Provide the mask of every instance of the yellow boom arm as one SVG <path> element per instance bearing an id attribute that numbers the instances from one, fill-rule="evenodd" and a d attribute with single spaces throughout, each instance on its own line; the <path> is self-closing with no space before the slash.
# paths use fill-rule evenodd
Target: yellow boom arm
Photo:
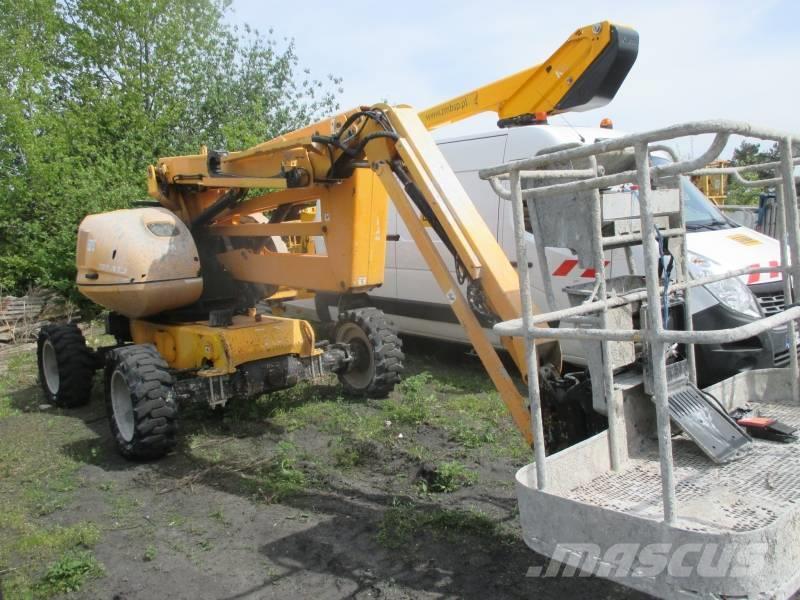
<path id="1" fill-rule="evenodd" d="M 600 106 L 610 101 L 635 60 L 639 37 L 633 30 L 604 22 L 578 29 L 547 61 L 497 81 L 436 105 L 420 112 L 420 118 L 429 130 L 489 111 L 497 113 L 500 118 L 499 125 L 523 124 L 526 119 L 535 118 L 536 113 L 555 114 L 561 112 L 587 110 Z"/>
<path id="2" fill-rule="evenodd" d="M 602 23 L 579 30 L 546 63 L 475 91 L 474 103 L 449 111 L 436 107 L 420 114 L 409 106 L 374 105 L 343 113 L 240 152 L 202 152 L 198 155 L 164 158 L 149 170 L 149 193 L 178 214 L 202 238 L 216 240 L 215 258 L 235 280 L 283 287 L 280 298 L 286 298 L 286 288 L 320 292 L 363 293 L 383 283 L 388 201 L 390 197 L 523 434 L 530 441 L 529 417 L 522 398 L 482 327 L 486 320 L 509 320 L 521 315 L 518 275 L 451 169 L 427 129 L 484 110 L 497 110 L 505 125 L 524 123 L 530 113 L 577 110 L 609 101 L 616 92 L 635 59 L 638 38 L 633 31 Z M 286 240 L 296 235 L 314 240 L 298 252 L 279 251 L 272 240 L 274 235 Z M 502 340 L 524 376 L 524 349 L 520 338 Z M 454 273 L 434 245 L 431 232 L 443 242 L 454 262 Z M 316 221 L 302 220 L 297 209 L 316 207 Z M 243 199 L 249 188 L 270 188 L 268 192 Z M 557 344 L 549 343 L 553 361 L 560 361 Z"/>

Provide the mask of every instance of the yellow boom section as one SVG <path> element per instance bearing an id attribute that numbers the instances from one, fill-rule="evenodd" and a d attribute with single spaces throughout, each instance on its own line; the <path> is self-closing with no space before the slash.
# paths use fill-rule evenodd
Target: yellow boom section
<path id="1" fill-rule="evenodd" d="M 525 124 L 537 114 L 586 109 L 607 103 L 615 94 L 633 64 L 639 46 L 636 32 L 605 22 L 579 29 L 548 61 L 422 113 L 408 106 L 365 105 L 235 153 L 202 151 L 196 155 L 163 158 L 149 170 L 148 191 L 164 205 L 177 213 L 213 253 L 211 264 L 221 265 L 232 279 L 273 289 L 352 294 L 367 292 L 383 283 L 388 227 L 388 203 L 392 202 L 523 434 L 530 440 L 529 418 L 524 401 L 490 341 L 485 327 L 493 322 L 515 318 L 520 314 L 519 280 L 517 273 L 427 130 L 489 109 L 499 112 L 501 127 Z M 524 348 L 521 338 L 501 340 L 524 376 Z M 544 362 L 560 363 L 560 353 L 556 343 L 544 342 L 538 346 Z M 283 244 L 294 236 L 308 237 L 308 243 L 297 245 L 297 251 L 279 250 L 275 238 Z M 316 221 L 303 220 L 301 212 L 312 207 Z M 266 189 L 261 195 L 245 195 L 253 188 Z M 444 256 L 433 243 L 437 237 L 443 246 Z"/>
<path id="2" fill-rule="evenodd" d="M 600 106 L 610 101 L 618 86 L 613 83 L 623 80 L 635 58 L 638 45 L 638 36 L 635 31 L 605 21 L 578 29 L 557 51 L 544 62 L 421 111 L 418 115 L 429 130 L 489 111 L 497 113 L 500 118 L 500 125 L 511 124 L 520 119 L 540 113 L 555 114 L 569 110 L 586 110 Z M 591 91 L 592 84 L 602 80 L 610 84 Z M 615 81 L 608 81 L 610 75 Z"/>

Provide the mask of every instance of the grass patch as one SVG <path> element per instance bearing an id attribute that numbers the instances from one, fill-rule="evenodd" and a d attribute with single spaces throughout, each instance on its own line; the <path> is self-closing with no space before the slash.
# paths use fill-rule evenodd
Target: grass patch
<path id="1" fill-rule="evenodd" d="M 33 598 L 46 597 L 76 589 L 87 579 L 102 574 L 90 551 L 100 537 L 100 530 L 89 522 L 79 522 L 66 526 L 54 525 L 44 519 L 68 506 L 81 483 L 77 473 L 87 458 L 73 449 L 89 447 L 93 443 L 94 435 L 80 420 L 62 417 L 58 408 L 42 412 L 36 410 L 43 400 L 36 383 L 37 374 L 35 350 L 8 357 L 0 376 L 0 571 L 3 575 L 0 584 L 0 595 L 9 598 Z"/>
<path id="2" fill-rule="evenodd" d="M 278 444 L 278 451 L 275 457 L 263 466 L 257 468 L 252 478 L 251 483 L 260 497 L 267 502 L 278 502 L 284 499 L 298 494 L 305 490 L 309 483 L 309 479 L 305 472 L 298 467 L 298 459 L 297 448 L 290 442 L 283 441 Z"/>
<path id="3" fill-rule="evenodd" d="M 473 510 L 459 510 L 419 506 L 407 501 L 395 500 L 390 508 L 386 510 L 378 528 L 377 540 L 388 549 L 414 551 L 416 547 L 424 542 L 424 536 L 431 536 L 436 539 L 452 542 L 471 540 L 477 540 L 481 543 L 498 544 L 512 544 L 516 542 L 516 536 L 502 529 L 499 524 L 482 512 Z"/>
<path id="4" fill-rule="evenodd" d="M 405 378 L 399 385 L 400 398 L 393 397 L 383 403 L 382 408 L 385 418 L 393 424 L 402 425 L 418 425 L 430 420 L 432 406 L 436 403 L 436 398 L 431 392 L 429 386 L 432 376 L 429 372 L 425 371 Z"/>
<path id="5" fill-rule="evenodd" d="M 0 515 L 0 532 L 4 533 L 0 544 L 0 572 L 9 571 L 0 582 L 0 590 L 8 598 L 29 598 L 48 597 L 54 594 L 78 590 L 86 578 L 102 576 L 102 570 L 88 550 L 97 543 L 100 534 L 96 526 L 88 523 L 81 523 L 68 527 L 41 527 L 29 521 L 24 514 L 18 512 Z M 41 566 L 50 562 L 49 566 L 43 578 L 39 579 Z"/>
<path id="6" fill-rule="evenodd" d="M 417 486 L 421 493 L 451 493 L 463 487 L 470 486 L 477 482 L 478 478 L 477 474 L 467 468 L 459 462 L 453 461 L 440 464 L 433 469 L 427 470 L 423 469 L 417 481 Z"/>
<path id="7" fill-rule="evenodd" d="M 25 409 L 29 409 L 36 405 L 40 399 L 37 393 L 24 393 L 29 388 L 37 386 L 37 365 L 36 356 L 35 352 L 23 352 L 9 356 L 4 365 L 0 365 L 0 420 L 19 414 Z"/>
<path id="8" fill-rule="evenodd" d="M 334 463 L 337 467 L 344 468 L 351 468 L 362 466 L 379 458 L 380 454 L 377 443 L 369 439 L 354 438 L 351 436 L 341 436 L 338 440 L 332 452 Z"/>
<path id="9" fill-rule="evenodd" d="M 157 556 L 157 551 L 154 545 L 148 545 L 145 549 L 143 556 L 143 561 L 148 562 L 152 562 Z"/>
<path id="10" fill-rule="evenodd" d="M 37 592 L 46 596 L 79 591 L 85 582 L 91 578 L 98 578 L 104 574 L 104 569 L 96 560 L 93 554 L 89 551 L 69 551 L 57 561 L 49 566 L 45 575 L 37 587 Z"/>

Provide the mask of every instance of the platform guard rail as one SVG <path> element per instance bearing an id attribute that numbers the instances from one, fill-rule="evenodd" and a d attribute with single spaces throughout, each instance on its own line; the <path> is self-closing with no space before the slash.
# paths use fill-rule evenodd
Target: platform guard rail
<path id="1" fill-rule="evenodd" d="M 522 309 L 522 318 L 496 324 L 494 330 L 501 335 L 523 336 L 526 341 L 527 378 L 538 489 L 546 491 L 548 484 L 539 383 L 539 363 L 534 347 L 536 338 L 599 340 L 607 357 L 609 341 L 645 342 L 653 373 L 653 397 L 656 411 L 664 522 L 674 524 L 676 517 L 676 499 L 664 345 L 677 343 L 686 344 L 693 379 L 694 375 L 693 344 L 738 342 L 779 326 L 788 325 L 790 340 L 795 340 L 796 320 L 800 319 L 800 306 L 795 306 L 791 280 L 800 281 L 800 228 L 794 170 L 800 160 L 793 157 L 793 144 L 800 136 L 738 122 L 715 120 L 692 122 L 577 147 L 554 150 L 538 156 L 481 170 L 480 177 L 489 181 L 497 195 L 512 202 Z M 686 243 L 677 257 L 677 280 L 667 288 L 670 295 L 712 282 L 748 274 L 781 271 L 787 307 L 781 312 L 732 329 L 693 331 L 689 317 L 684 330 L 666 330 L 660 316 L 664 294 L 658 275 L 659 250 L 651 201 L 654 183 L 666 177 L 728 173 L 747 187 L 773 187 L 776 191 L 778 240 L 782 238 L 780 267 L 740 269 L 695 279 L 687 277 Z M 595 270 L 595 288 L 592 297 L 581 305 L 534 315 L 523 202 L 527 202 L 539 269 L 548 305 L 556 306 L 538 219 L 534 217 L 538 204 L 562 200 L 567 193 L 585 200 L 592 217 L 592 266 Z M 646 289 L 618 295 L 607 296 L 604 251 L 609 242 L 602 234 L 601 190 L 627 184 L 638 186 L 640 232 L 651 232 L 639 237 L 643 248 Z M 703 167 L 716 160 L 734 135 L 778 143 L 779 161 L 734 168 L 707 169 Z M 607 407 L 609 460 L 612 470 L 619 470 L 624 416 L 614 397 L 614 373 L 606 360 L 603 385 Z M 644 300 L 648 303 L 646 323 L 638 329 L 610 329 L 606 324 L 609 309 Z M 666 144 L 684 136 L 714 135 L 706 151 L 692 160 L 679 160 Z M 607 174 L 597 160 L 602 154 L 633 150 L 636 168 Z M 591 314 L 599 326 L 554 328 L 547 325 L 568 318 L 578 322 Z M 792 394 L 796 402 L 800 398 L 797 354 L 791 351 Z M 667 150 L 675 161 L 669 164 L 652 165 L 648 153 Z M 770 171 L 774 176 L 752 182 L 741 176 L 744 171 Z M 681 201 L 681 227 L 669 235 L 685 236 Z M 692 313 L 686 292 L 684 307 L 687 318 Z M 563 168 L 564 164 L 588 164 L 588 168 Z M 535 187 L 522 186 L 526 181 Z"/>

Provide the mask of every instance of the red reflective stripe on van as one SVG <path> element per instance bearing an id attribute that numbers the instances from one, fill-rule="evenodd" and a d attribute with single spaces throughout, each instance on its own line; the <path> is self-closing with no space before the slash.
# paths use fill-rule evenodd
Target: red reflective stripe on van
<path id="1" fill-rule="evenodd" d="M 747 280 L 748 285 L 758 283 L 760 279 L 760 273 L 750 273 L 748 277 L 748 282 Z M 758 268 L 761 266 L 758 264 L 752 264 L 747 267 L 750 268 Z"/>
<path id="2" fill-rule="evenodd" d="M 565 260 L 553 271 L 552 275 L 557 277 L 561 277 L 565 276 L 571 272 L 575 267 L 577 265 L 578 261 L 574 259 Z"/>
<path id="3" fill-rule="evenodd" d="M 580 277 L 585 278 L 595 278 L 596 274 L 596 273 L 595 269 L 591 268 L 587 268 L 589 269 L 584 270 Z M 609 260 L 605 260 L 604 262 L 604 266 L 607 266 L 610 262 Z"/>
<path id="4" fill-rule="evenodd" d="M 774 271 L 770 272 L 770 278 L 775 278 L 780 277 L 781 273 L 778 271 Z M 774 261 L 769 261 L 769 266 L 772 267 L 778 267 L 780 262 L 772 260 Z"/>

